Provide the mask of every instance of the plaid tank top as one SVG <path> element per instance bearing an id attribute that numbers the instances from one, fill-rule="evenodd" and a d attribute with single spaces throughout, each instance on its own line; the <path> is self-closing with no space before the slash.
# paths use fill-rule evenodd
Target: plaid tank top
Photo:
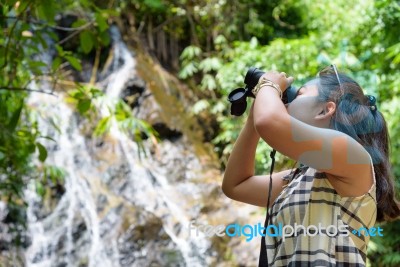
<path id="1" fill-rule="evenodd" d="M 375 176 L 373 176 L 374 182 L 371 188 L 366 194 L 356 197 L 341 197 L 335 190 L 324 173 L 309 168 L 303 170 L 284 188 L 269 210 L 270 214 L 270 224 L 276 227 L 268 228 L 265 240 L 269 266 L 366 266 L 367 245 L 370 237 L 367 231 L 375 224 L 377 211 L 376 198 L 376 188 Z"/>

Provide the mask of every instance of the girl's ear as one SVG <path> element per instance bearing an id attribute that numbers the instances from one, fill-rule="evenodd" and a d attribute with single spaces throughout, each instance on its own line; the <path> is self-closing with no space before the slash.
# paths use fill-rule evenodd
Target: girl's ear
<path id="1" fill-rule="evenodd" d="M 319 120 L 330 119 L 333 115 L 336 110 L 336 105 L 334 102 L 330 101 L 331 102 L 324 103 L 321 107 L 320 112 L 316 115 L 315 119 Z"/>

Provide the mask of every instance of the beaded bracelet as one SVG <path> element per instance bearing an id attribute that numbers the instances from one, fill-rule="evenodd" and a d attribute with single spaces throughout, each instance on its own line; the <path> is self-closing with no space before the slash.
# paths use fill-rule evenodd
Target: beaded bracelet
<path id="1" fill-rule="evenodd" d="M 253 95 L 254 93 L 255 98 L 256 96 L 262 87 L 267 86 L 274 88 L 278 93 L 281 99 L 283 94 L 281 89 L 280 89 L 279 85 L 278 85 L 270 80 L 264 77 L 262 77 L 258 83 L 254 88 L 252 91 Z"/>

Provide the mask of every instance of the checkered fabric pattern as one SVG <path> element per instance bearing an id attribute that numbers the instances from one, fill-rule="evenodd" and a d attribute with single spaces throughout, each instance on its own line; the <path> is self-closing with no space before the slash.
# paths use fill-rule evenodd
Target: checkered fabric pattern
<path id="1" fill-rule="evenodd" d="M 342 197 L 336 192 L 324 173 L 308 168 L 300 173 L 288 184 L 277 198 L 269 210 L 271 218 L 270 225 L 291 225 L 294 229 L 295 223 L 306 227 L 311 225 L 327 227 L 334 224 L 337 230 L 347 226 L 347 230 L 351 233 L 347 235 L 334 234 L 331 227 L 327 228 L 328 233 L 318 233 L 313 236 L 305 235 L 303 229 L 298 229 L 297 236 L 293 234 L 283 240 L 282 236 L 266 236 L 265 240 L 269 266 L 365 266 L 367 246 L 370 236 L 353 234 L 352 230 L 364 227 L 368 229 L 375 225 L 377 209 L 376 202 L 376 185 L 374 176 L 374 183 L 368 193 L 357 197 Z"/>

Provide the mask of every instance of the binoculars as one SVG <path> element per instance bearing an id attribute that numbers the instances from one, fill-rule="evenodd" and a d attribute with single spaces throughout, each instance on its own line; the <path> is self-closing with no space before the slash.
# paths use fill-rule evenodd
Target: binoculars
<path id="1" fill-rule="evenodd" d="M 252 93 L 252 89 L 257 85 L 260 78 L 265 72 L 264 72 L 257 68 L 251 67 L 247 72 L 244 81 L 245 85 L 246 84 L 245 88 L 239 88 L 232 90 L 228 96 L 228 100 L 231 104 L 231 114 L 237 116 L 242 115 L 245 111 L 247 107 L 247 97 L 255 98 L 254 94 Z M 298 89 L 293 86 L 289 86 L 283 94 L 282 99 L 283 103 L 285 104 L 289 103 L 293 101 L 297 94 Z"/>

